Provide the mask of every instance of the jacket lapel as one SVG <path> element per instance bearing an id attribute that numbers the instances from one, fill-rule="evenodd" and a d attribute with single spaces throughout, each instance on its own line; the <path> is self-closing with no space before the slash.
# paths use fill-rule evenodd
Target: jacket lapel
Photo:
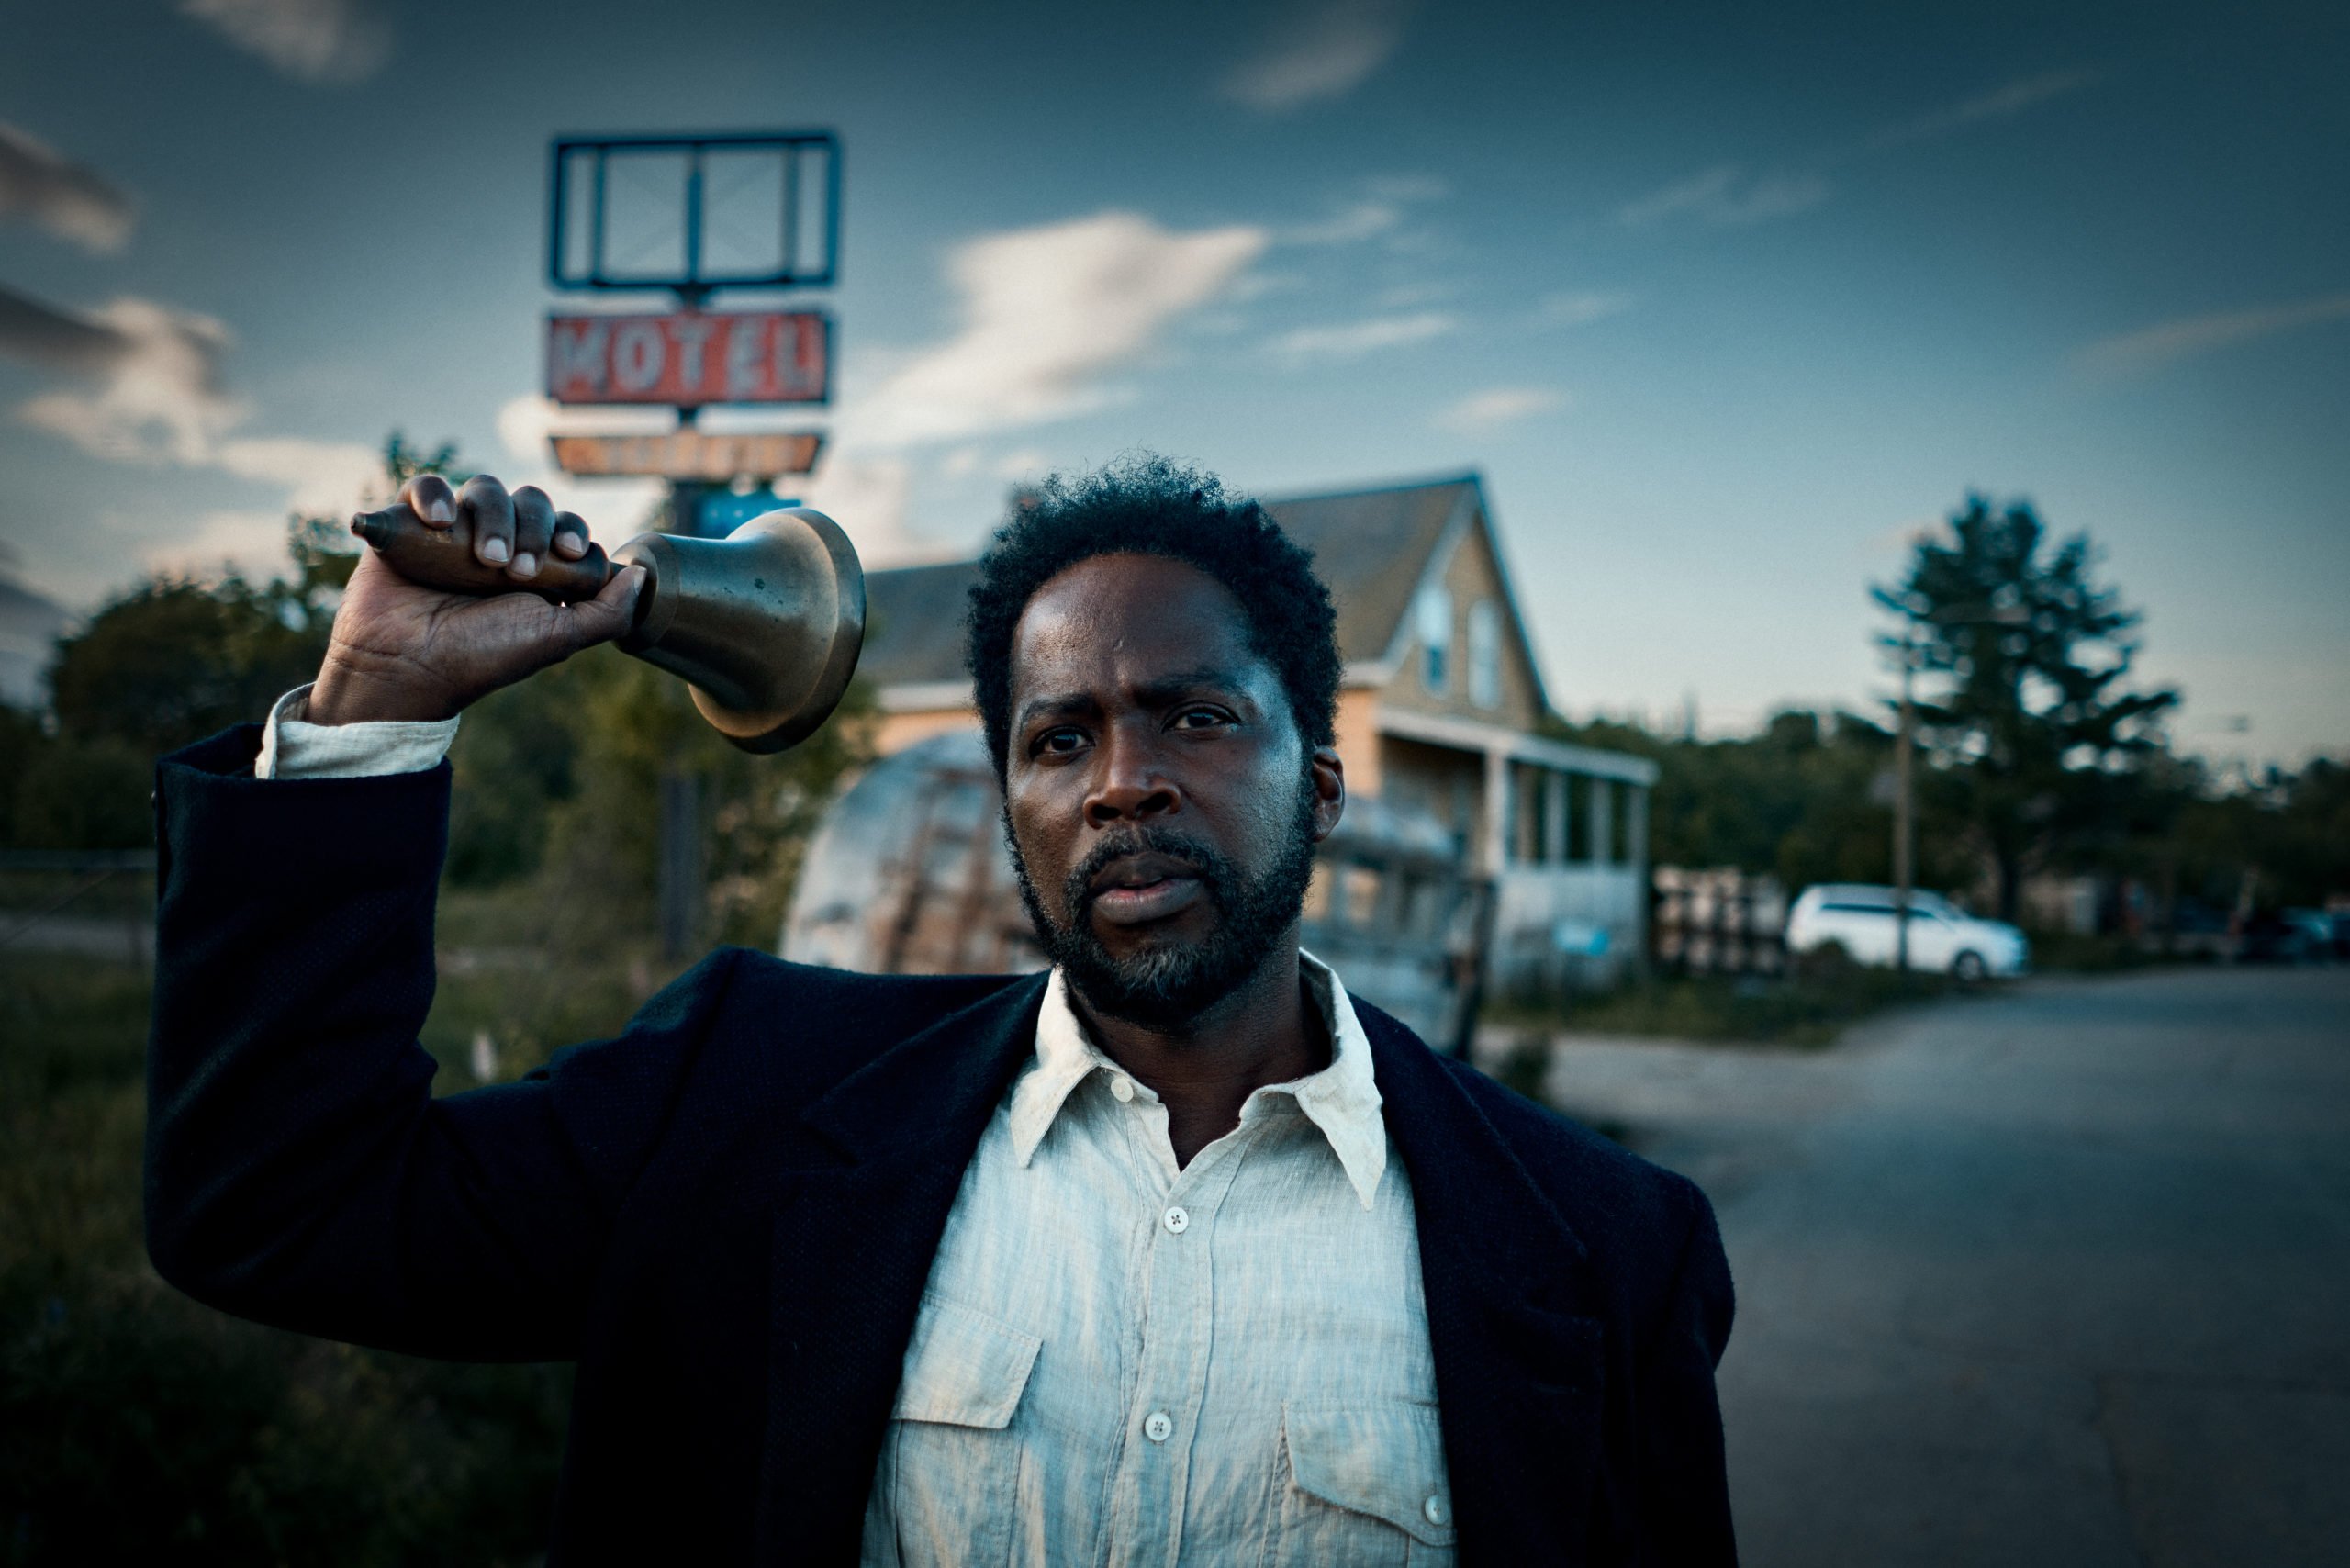
<path id="1" fill-rule="evenodd" d="M 963 1177 L 994 1107 L 1031 1050 L 1046 979 L 1041 975 L 1016 983 L 889 1049 L 813 1103 L 800 1118 L 805 1167 L 782 1172 L 773 1215 L 771 1262 L 771 1355 L 759 1521 L 760 1561 L 854 1561 L 867 1495 L 933 1259 Z"/>
<path id="2" fill-rule="evenodd" d="M 1389 1131 L 1411 1178 L 1445 1448 L 1464 1563 L 1581 1562 L 1598 1473 L 1606 1349 L 1584 1247 L 1460 1082 L 1409 1029 L 1360 1002 Z"/>

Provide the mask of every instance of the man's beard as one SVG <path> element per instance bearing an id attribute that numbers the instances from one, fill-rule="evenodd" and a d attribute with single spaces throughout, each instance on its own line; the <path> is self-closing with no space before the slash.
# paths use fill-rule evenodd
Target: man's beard
<path id="1" fill-rule="evenodd" d="M 1298 920 L 1311 877 L 1315 852 L 1313 787 L 1310 777 L 1302 782 L 1292 829 L 1274 864 L 1253 879 L 1214 847 L 1176 829 L 1158 824 L 1132 825 L 1105 836 L 1068 876 L 1061 899 L 1070 923 L 1064 927 L 1047 914 L 1014 842 L 1010 846 L 1022 901 L 1046 954 L 1095 1010 L 1120 1020 L 1154 1028 L 1188 1024 L 1237 988 L 1268 958 L 1277 939 Z M 1113 860 L 1146 852 L 1178 857 L 1193 868 L 1217 917 L 1211 932 L 1196 941 L 1147 935 L 1142 950 L 1124 959 L 1112 955 L 1091 928 L 1092 880 Z"/>

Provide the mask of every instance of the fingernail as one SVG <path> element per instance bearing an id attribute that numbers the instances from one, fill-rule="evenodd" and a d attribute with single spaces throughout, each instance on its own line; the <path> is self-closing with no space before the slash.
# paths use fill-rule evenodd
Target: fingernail
<path id="1" fill-rule="evenodd" d="M 525 552 L 516 555 L 510 568 L 512 575 L 523 577 L 532 577 L 537 573 L 539 564 L 536 556 L 532 553 Z"/>
<path id="2" fill-rule="evenodd" d="M 435 498 L 428 506 L 424 515 L 428 521 L 442 523 L 453 523 L 454 514 L 452 502 L 447 498 Z"/>
<path id="3" fill-rule="evenodd" d="M 588 543 L 577 535 L 566 533 L 556 536 L 555 548 L 565 555 L 576 558 L 585 554 Z"/>
<path id="4" fill-rule="evenodd" d="M 502 539 L 493 537 L 483 543 L 480 553 L 483 559 L 493 564 L 503 564 L 509 558 L 510 548 L 507 542 Z"/>

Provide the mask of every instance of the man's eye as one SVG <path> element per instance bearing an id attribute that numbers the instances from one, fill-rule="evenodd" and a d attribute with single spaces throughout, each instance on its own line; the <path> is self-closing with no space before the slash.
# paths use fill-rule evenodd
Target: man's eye
<path id="1" fill-rule="evenodd" d="M 1072 728 L 1064 727 L 1046 732 L 1036 739 L 1034 750 L 1040 755 L 1066 755 L 1082 747 L 1085 738 L 1082 733 Z"/>
<path id="2" fill-rule="evenodd" d="M 1221 711 L 1202 707 L 1183 711 L 1175 717 L 1174 725 L 1180 729 L 1198 729 L 1221 725 L 1227 722 Z"/>

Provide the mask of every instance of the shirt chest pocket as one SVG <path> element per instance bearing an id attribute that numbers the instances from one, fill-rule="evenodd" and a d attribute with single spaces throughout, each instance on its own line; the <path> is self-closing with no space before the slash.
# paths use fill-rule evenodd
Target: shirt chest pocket
<path id="1" fill-rule="evenodd" d="M 1283 1485 L 1277 1501 L 1275 1564 L 1281 1568 L 1334 1562 L 1429 1568 L 1456 1562 L 1456 1534 L 1438 1414 L 1433 1406 L 1398 1400 L 1343 1405 L 1286 1403 L 1282 1414 Z"/>
<path id="2" fill-rule="evenodd" d="M 966 1305 L 927 1294 L 906 1361 L 873 1502 L 885 1518 L 867 1517 L 867 1558 L 923 1568 L 930 1564 L 999 1564 L 1011 1560 L 1013 1525 L 1033 1478 L 1023 1477 L 1024 1441 L 1011 1429 L 1042 1341 Z M 877 1535 L 888 1538 L 894 1551 L 875 1551 Z"/>

